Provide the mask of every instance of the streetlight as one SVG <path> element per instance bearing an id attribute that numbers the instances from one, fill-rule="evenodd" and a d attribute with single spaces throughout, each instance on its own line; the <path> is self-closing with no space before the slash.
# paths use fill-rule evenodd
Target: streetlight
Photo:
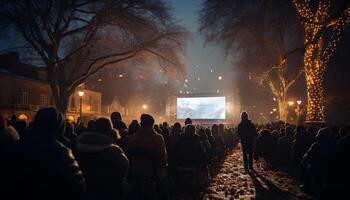
<path id="1" fill-rule="evenodd" d="M 288 105 L 291 106 L 295 105 L 294 104 L 294 101 L 288 101 Z"/>
<path id="2" fill-rule="evenodd" d="M 275 112 L 278 110 L 275 108 L 272 109 L 274 113 Z"/>
<path id="3" fill-rule="evenodd" d="M 222 80 L 222 76 L 218 76 L 218 80 Z"/>
<path id="4" fill-rule="evenodd" d="M 80 90 L 82 91 L 78 91 L 78 94 L 80 98 L 80 119 L 82 119 L 82 105 L 83 101 L 84 91 Z"/>
<path id="5" fill-rule="evenodd" d="M 297 103 L 299 105 L 301 105 L 302 101 L 300 100 L 298 100 Z"/>
<path id="6" fill-rule="evenodd" d="M 148 106 L 145 104 L 143 104 L 142 108 L 145 109 L 147 109 Z"/>

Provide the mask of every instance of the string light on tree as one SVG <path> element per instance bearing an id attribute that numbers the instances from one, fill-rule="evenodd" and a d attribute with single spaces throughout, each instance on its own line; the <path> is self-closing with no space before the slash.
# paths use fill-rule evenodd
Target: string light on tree
<path id="1" fill-rule="evenodd" d="M 325 118 L 324 97 L 324 74 L 328 63 L 331 57 L 334 53 L 341 38 L 342 33 L 346 24 L 349 23 L 350 15 L 350 8 L 345 8 L 343 12 L 339 12 L 338 16 L 331 16 L 331 1 L 327 0 L 317 1 L 317 9 L 313 9 L 310 0 L 293 0 L 295 6 L 302 19 L 302 26 L 304 30 L 304 43 L 306 47 L 304 55 L 304 65 L 307 88 L 307 111 L 306 120 L 312 122 L 323 122 Z M 325 29 L 329 30 L 329 36 L 325 37 L 324 32 Z"/>

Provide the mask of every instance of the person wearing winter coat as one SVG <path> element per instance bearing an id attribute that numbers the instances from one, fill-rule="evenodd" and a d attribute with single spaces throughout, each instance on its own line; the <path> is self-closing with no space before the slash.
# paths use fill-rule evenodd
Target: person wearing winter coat
<path id="1" fill-rule="evenodd" d="M 334 167 L 336 155 L 337 145 L 336 147 L 336 142 L 333 138 L 332 134 L 332 130 L 327 127 L 319 130 L 316 138 L 316 142 L 312 144 L 312 145 L 305 155 L 303 156 L 302 165 L 306 171 L 307 177 L 304 178 L 304 183 L 305 183 L 304 187 L 313 187 L 312 189 L 316 190 L 318 193 L 323 191 L 329 189 L 331 185 L 330 181 L 335 169 Z"/>
<path id="2" fill-rule="evenodd" d="M 181 135 L 179 140 L 175 148 L 175 160 L 174 164 L 177 166 L 182 167 L 194 167 L 198 169 L 203 169 L 209 162 L 209 157 L 204 146 L 202 144 L 199 135 L 195 133 L 195 126 L 191 124 L 187 124 L 184 130 L 184 134 Z"/>
<path id="3" fill-rule="evenodd" d="M 13 146 L 5 157 L 6 161 L 1 165 L 6 168 L 5 171 L 1 170 L 2 191 L 2 197 L 9 197 L 3 199 L 52 199 L 56 200 L 67 199 L 75 199 L 77 200 L 86 198 L 86 186 L 84 177 L 70 149 L 59 142 L 59 138 L 62 137 L 64 132 L 65 122 L 63 114 L 58 111 L 54 108 L 45 108 L 37 112 L 34 119 L 33 124 L 27 135 Z"/>
<path id="4" fill-rule="evenodd" d="M 291 126 L 287 126 L 284 130 L 285 130 L 285 136 L 284 136 L 278 140 L 278 152 L 281 164 L 288 164 L 292 151 L 292 147 L 294 136 L 294 131 L 292 127 Z"/>
<path id="5" fill-rule="evenodd" d="M 125 181 L 127 176 L 129 164 L 128 159 L 121 148 L 115 144 L 115 132 L 109 119 L 103 118 L 98 118 L 95 123 L 95 131 L 88 131 L 84 132 L 78 137 L 77 148 L 77 159 L 82 170 L 85 176 L 89 194 L 92 197 L 96 199 L 121 199 L 123 196 L 123 184 Z"/>
<path id="6" fill-rule="evenodd" d="M 253 163 L 253 152 L 255 147 L 255 143 L 257 135 L 257 133 L 255 125 L 249 120 L 247 112 L 242 112 L 241 117 L 241 121 L 237 128 L 238 135 L 241 141 L 242 149 L 244 164 L 246 170 L 251 169 L 252 169 Z"/>
<path id="7" fill-rule="evenodd" d="M 294 166 L 297 167 L 302 159 L 305 153 L 307 152 L 311 145 L 312 144 L 310 140 L 309 139 L 308 132 L 307 132 L 305 127 L 300 125 L 298 127 L 297 125 L 296 132 L 294 138 L 295 138 L 292 145 L 292 153 L 291 158 Z"/>
<path id="8" fill-rule="evenodd" d="M 167 165 L 167 152 L 164 141 L 163 136 L 155 131 L 153 127 L 154 123 L 154 119 L 151 115 L 147 114 L 142 114 L 140 119 L 140 123 L 141 127 L 139 128 L 137 132 L 130 136 L 126 147 L 127 151 L 127 155 L 135 153 L 134 151 L 137 151 L 142 148 L 142 152 L 136 153 L 147 153 L 148 155 L 153 161 L 155 169 L 155 175 L 157 179 L 162 179 L 166 176 L 167 170 L 166 171 Z M 130 162 L 130 167 L 134 167 L 137 168 L 137 166 L 132 166 L 132 162 Z M 130 169 L 131 174 L 133 169 Z"/>

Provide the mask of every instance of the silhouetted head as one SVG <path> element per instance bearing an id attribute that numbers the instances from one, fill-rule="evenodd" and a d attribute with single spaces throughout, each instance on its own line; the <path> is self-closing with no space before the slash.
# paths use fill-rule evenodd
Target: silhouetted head
<path id="1" fill-rule="evenodd" d="M 212 136 L 211 130 L 208 128 L 207 129 L 206 127 L 205 132 L 207 136 L 208 137 Z"/>
<path id="2" fill-rule="evenodd" d="M 162 125 L 163 128 L 168 128 L 169 126 L 167 122 L 163 122 Z"/>
<path id="3" fill-rule="evenodd" d="M 120 113 L 118 112 L 113 112 L 111 115 L 111 121 L 113 122 L 118 121 L 122 121 L 122 118 Z"/>
<path id="4" fill-rule="evenodd" d="M 192 124 L 192 120 L 190 118 L 186 118 L 185 123 L 185 125 L 190 124 Z"/>
<path id="5" fill-rule="evenodd" d="M 33 122 L 34 134 L 39 135 L 43 138 L 47 138 L 56 139 L 62 136 L 64 132 L 65 126 L 65 120 L 63 114 L 56 109 L 57 108 L 50 107 L 49 108 L 45 108 L 38 111 L 35 116 Z"/>
<path id="6" fill-rule="evenodd" d="M 213 124 L 212 126 L 212 130 L 211 130 L 213 134 L 218 132 L 219 128 L 220 127 L 216 124 Z"/>
<path id="7" fill-rule="evenodd" d="M 194 134 L 196 129 L 195 130 L 195 126 L 191 124 L 189 124 L 185 126 L 185 129 L 184 134 Z"/>
<path id="8" fill-rule="evenodd" d="M 247 112 L 242 112 L 241 115 L 241 120 L 243 121 L 247 121 L 249 119 L 248 114 Z"/>
<path id="9" fill-rule="evenodd" d="M 219 124 L 219 131 L 223 132 L 224 130 L 224 124 Z"/>
<path id="10" fill-rule="evenodd" d="M 206 134 L 205 129 L 201 128 L 200 128 L 198 132 L 198 134 L 201 140 L 207 140 L 208 138 Z"/>
<path id="11" fill-rule="evenodd" d="M 100 133 L 104 135 L 109 136 L 109 139 L 110 137 L 112 143 L 116 143 L 119 138 L 120 140 L 120 136 L 118 130 L 114 129 L 113 128 L 111 121 L 108 119 L 103 117 L 98 119 L 95 122 L 95 132 Z"/>
<path id="12" fill-rule="evenodd" d="M 180 134 L 181 130 L 181 124 L 177 122 L 173 125 L 172 133 L 175 134 Z"/>
<path id="13" fill-rule="evenodd" d="M 319 130 L 317 135 L 316 138 L 319 141 L 330 141 L 334 138 L 333 137 L 332 129 L 328 127 L 324 127 L 326 128 L 322 128 Z"/>
<path id="14" fill-rule="evenodd" d="M 90 131 L 94 131 L 96 128 L 95 120 L 89 120 L 87 127 L 87 130 Z"/>
<path id="15" fill-rule="evenodd" d="M 267 129 L 262 129 L 260 132 L 260 136 L 262 137 L 266 137 L 271 136 L 271 132 Z"/>
<path id="16" fill-rule="evenodd" d="M 112 125 L 110 120 L 106 118 L 100 118 L 95 121 L 95 128 L 96 132 L 108 132 L 113 130 Z"/>
<path id="17" fill-rule="evenodd" d="M 128 130 L 129 134 L 133 134 L 133 133 L 137 132 L 137 131 L 140 127 L 140 125 L 137 120 L 133 120 L 129 125 Z"/>
<path id="18" fill-rule="evenodd" d="M 147 114 L 142 114 L 140 118 L 140 121 L 141 127 L 149 128 L 153 127 L 154 122 L 154 118 L 151 115 Z"/>

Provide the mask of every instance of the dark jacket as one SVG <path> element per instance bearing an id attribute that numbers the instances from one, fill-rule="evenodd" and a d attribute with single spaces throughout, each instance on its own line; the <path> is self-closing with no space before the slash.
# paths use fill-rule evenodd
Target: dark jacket
<path id="1" fill-rule="evenodd" d="M 201 168 L 206 166 L 209 162 L 209 157 L 197 134 L 182 134 L 175 148 L 174 154 L 175 154 L 174 162 L 175 166 L 186 167 L 192 167 Z"/>
<path id="2" fill-rule="evenodd" d="M 154 167 L 156 171 L 155 173 L 158 178 L 161 178 L 165 176 L 167 164 L 167 152 L 164 140 L 161 134 L 156 133 L 152 127 L 141 127 L 136 133 L 129 137 L 127 145 L 127 152 L 128 158 L 132 154 L 134 154 L 136 150 L 142 149 L 147 152 L 151 156 L 154 163 Z M 138 168 L 132 164 L 132 160 L 130 160 L 130 172 L 132 173 L 134 167 Z"/>
<path id="3" fill-rule="evenodd" d="M 257 135 L 257 133 L 255 125 L 249 120 L 243 120 L 238 126 L 238 135 L 241 141 L 242 146 L 245 148 L 253 149 L 254 145 Z"/>
<path id="4" fill-rule="evenodd" d="M 128 170 L 128 160 L 122 149 L 113 143 L 115 139 L 102 133 L 94 132 L 83 132 L 78 139 L 76 156 L 80 166 L 85 176 L 89 192 L 91 194 L 97 199 L 120 199 L 122 196 L 122 183 L 126 178 Z"/>
<path id="5" fill-rule="evenodd" d="M 13 147 L 6 157 L 5 170 L 0 173 L 6 172 L 1 175 L 2 187 L 3 191 L 1 195 L 4 197 L 8 196 L 8 199 L 77 199 L 84 199 L 86 194 L 86 187 L 85 180 L 77 162 L 72 154 L 71 150 L 56 140 L 48 140 L 34 135 L 21 140 L 16 144 Z"/>
<path id="6" fill-rule="evenodd" d="M 337 148 L 336 143 L 332 138 L 331 131 L 321 131 L 325 129 L 321 129 L 318 134 L 317 136 L 317 140 L 310 148 L 304 156 L 303 159 L 303 164 L 307 166 L 309 166 L 308 167 L 312 174 L 318 176 L 319 179 L 321 175 L 322 176 L 325 177 L 329 176 L 336 170 L 334 165 L 335 161 L 336 152 Z"/>

